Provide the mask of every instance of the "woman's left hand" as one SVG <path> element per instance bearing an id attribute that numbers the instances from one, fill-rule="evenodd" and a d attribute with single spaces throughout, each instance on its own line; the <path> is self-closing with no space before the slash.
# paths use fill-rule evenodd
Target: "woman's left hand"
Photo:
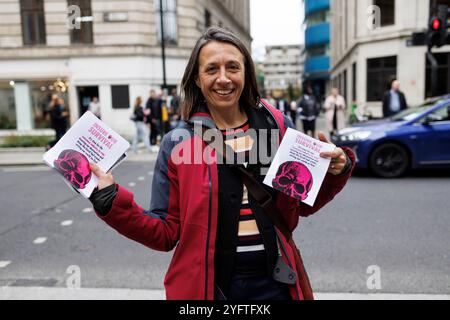
<path id="1" fill-rule="evenodd" d="M 336 149 L 330 152 L 322 152 L 321 151 L 320 156 L 324 158 L 331 158 L 331 161 L 327 172 L 333 174 L 333 175 L 337 175 L 341 174 L 346 165 L 347 159 L 347 158 L 344 152 L 341 148 L 336 148 Z M 320 141 L 327 143 L 331 143 L 326 137 L 324 133 L 323 132 L 319 132 L 318 136 Z"/>

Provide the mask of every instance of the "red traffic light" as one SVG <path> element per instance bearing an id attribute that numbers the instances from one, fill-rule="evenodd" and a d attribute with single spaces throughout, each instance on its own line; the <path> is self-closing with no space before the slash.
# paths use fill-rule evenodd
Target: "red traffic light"
<path id="1" fill-rule="evenodd" d="M 435 18 L 434 20 L 433 18 L 431 25 L 433 30 L 437 30 L 435 31 L 439 30 L 439 29 L 441 25 L 441 21 L 439 19 Z"/>

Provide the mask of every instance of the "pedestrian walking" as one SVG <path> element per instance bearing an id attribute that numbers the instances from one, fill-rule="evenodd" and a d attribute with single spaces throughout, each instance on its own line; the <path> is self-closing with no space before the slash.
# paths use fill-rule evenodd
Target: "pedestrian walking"
<path id="1" fill-rule="evenodd" d="M 169 115 L 170 119 L 171 129 L 178 127 L 178 125 L 180 118 L 180 109 L 179 111 L 180 103 L 180 98 L 177 92 L 177 88 L 173 88 L 171 92 L 171 95 L 169 107 Z"/>
<path id="2" fill-rule="evenodd" d="M 344 97 L 339 94 L 339 90 L 336 88 L 332 88 L 331 93 L 326 99 L 324 105 L 325 116 L 327 129 L 330 134 L 330 136 L 336 134 L 340 130 L 344 128 L 346 124 L 346 103 Z"/>
<path id="3" fill-rule="evenodd" d="M 161 119 L 160 134 L 160 138 L 161 140 L 163 136 L 170 131 L 170 118 L 169 109 L 168 98 L 164 91 L 160 93 L 159 98 L 161 102 Z"/>
<path id="4" fill-rule="evenodd" d="M 309 136 L 315 137 L 316 123 L 316 119 L 320 112 L 320 105 L 318 101 L 313 92 L 312 88 L 309 85 L 304 92 L 304 93 L 299 101 L 298 105 L 301 110 L 300 113 L 300 118 L 302 121 L 303 129 L 303 133 L 311 135 Z"/>
<path id="5" fill-rule="evenodd" d="M 276 107 L 282 114 L 287 115 L 290 113 L 290 107 L 288 102 L 285 98 L 284 92 L 276 102 Z"/>
<path id="6" fill-rule="evenodd" d="M 398 113 L 403 110 L 404 110 L 408 107 L 404 93 L 400 91 L 400 84 L 398 80 L 394 80 L 391 84 L 391 89 L 384 95 L 382 103 L 383 115 L 384 118 L 390 117 Z"/>
<path id="7" fill-rule="evenodd" d="M 138 153 L 138 144 L 142 139 L 148 151 L 152 150 L 149 142 L 149 135 L 147 126 L 145 122 L 146 118 L 146 111 L 142 105 L 142 99 L 139 95 L 135 100 L 133 111 L 133 115 L 131 119 L 135 125 L 135 133 L 133 137 L 132 148 L 134 153 Z"/>
<path id="8" fill-rule="evenodd" d="M 150 95 L 146 103 L 146 107 L 145 107 L 149 114 L 147 118 L 147 122 L 150 127 L 150 142 L 152 149 L 156 151 L 157 147 L 157 138 L 159 134 L 160 130 L 161 120 L 162 115 L 161 108 L 162 102 L 157 95 L 155 90 L 151 90 Z"/>
<path id="9" fill-rule="evenodd" d="M 155 250 L 170 251 L 176 247 L 164 281 L 167 299 L 271 300 L 312 299 L 312 292 L 299 255 L 294 249 L 291 234 L 297 225 L 300 216 L 309 216 L 325 205 L 343 188 L 351 173 L 355 160 L 353 152 L 349 149 L 336 148 L 333 152 L 320 154 L 332 160 L 314 208 L 273 189 L 268 190 L 261 184 L 263 163 L 248 164 L 247 154 L 264 145 L 268 147 L 271 139 L 251 143 L 247 130 L 254 129 L 275 130 L 281 139 L 287 128 L 293 126 L 290 119 L 261 99 L 258 92 L 254 64 L 250 54 L 243 42 L 228 30 L 212 26 L 198 40 L 192 52 L 182 79 L 181 112 L 184 120 L 183 127 L 173 130 L 163 138 L 154 170 L 150 209 L 146 211 L 134 202 L 132 193 L 116 183 L 111 173 L 105 174 L 93 163 L 90 167 L 99 178 L 99 185 L 90 198 L 99 217 L 120 233 Z M 209 133 L 226 139 L 220 146 L 213 146 Z M 242 151 L 245 158 L 231 164 L 221 161 L 225 155 L 239 159 Z M 269 217 L 269 213 L 278 214 L 279 219 L 275 222 Z M 260 190 L 267 196 L 263 201 L 258 195 Z M 223 153 L 225 144 L 232 153 Z M 199 154 L 202 160 L 193 164 Z M 328 142 L 323 134 L 319 139 Z"/>
<path id="10" fill-rule="evenodd" d="M 89 104 L 88 110 L 94 114 L 94 115 L 100 119 L 101 119 L 101 111 L 99 102 L 97 97 L 94 96 Z"/>
<path id="11" fill-rule="evenodd" d="M 290 104 L 290 116 L 295 127 L 296 127 L 297 116 L 297 112 L 298 106 L 297 101 L 294 100 L 296 99 L 293 99 Z"/>
<path id="12" fill-rule="evenodd" d="M 50 142 L 47 148 L 48 149 L 54 146 L 62 137 L 66 132 L 68 127 L 68 123 L 69 113 L 67 108 L 66 108 L 64 99 L 54 96 L 50 104 L 49 111 L 51 123 L 51 127 L 55 130 L 55 139 Z"/>

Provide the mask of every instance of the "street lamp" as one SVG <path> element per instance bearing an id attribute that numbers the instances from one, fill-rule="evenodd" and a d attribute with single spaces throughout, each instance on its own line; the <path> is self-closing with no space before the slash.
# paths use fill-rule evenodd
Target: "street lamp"
<path id="1" fill-rule="evenodd" d="M 165 57 L 165 44 L 164 27 L 163 8 L 163 1 L 159 0 L 160 21 L 161 39 L 162 60 L 163 82 L 162 88 L 163 90 L 167 88 L 166 77 Z"/>

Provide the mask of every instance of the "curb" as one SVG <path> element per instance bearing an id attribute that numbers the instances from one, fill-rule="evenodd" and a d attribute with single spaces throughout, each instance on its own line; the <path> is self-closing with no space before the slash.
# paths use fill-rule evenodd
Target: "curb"
<path id="1" fill-rule="evenodd" d="M 0 153 L 17 153 L 21 152 L 25 153 L 32 152 L 39 152 L 43 154 L 45 152 L 45 148 L 43 147 L 19 147 L 15 148 L 11 147 L 12 148 L 0 148 Z"/>
<path id="2" fill-rule="evenodd" d="M 12 148 L 12 150 L 0 150 L 0 167 L 23 166 L 44 166 L 46 165 L 42 159 L 42 157 L 45 151 L 40 148 L 28 148 L 24 150 L 19 150 L 19 148 Z M 155 161 L 157 157 L 157 153 L 150 153 L 144 152 L 139 154 L 135 154 L 129 151 L 127 159 L 124 160 L 124 163 L 129 162 L 148 162 Z"/>

